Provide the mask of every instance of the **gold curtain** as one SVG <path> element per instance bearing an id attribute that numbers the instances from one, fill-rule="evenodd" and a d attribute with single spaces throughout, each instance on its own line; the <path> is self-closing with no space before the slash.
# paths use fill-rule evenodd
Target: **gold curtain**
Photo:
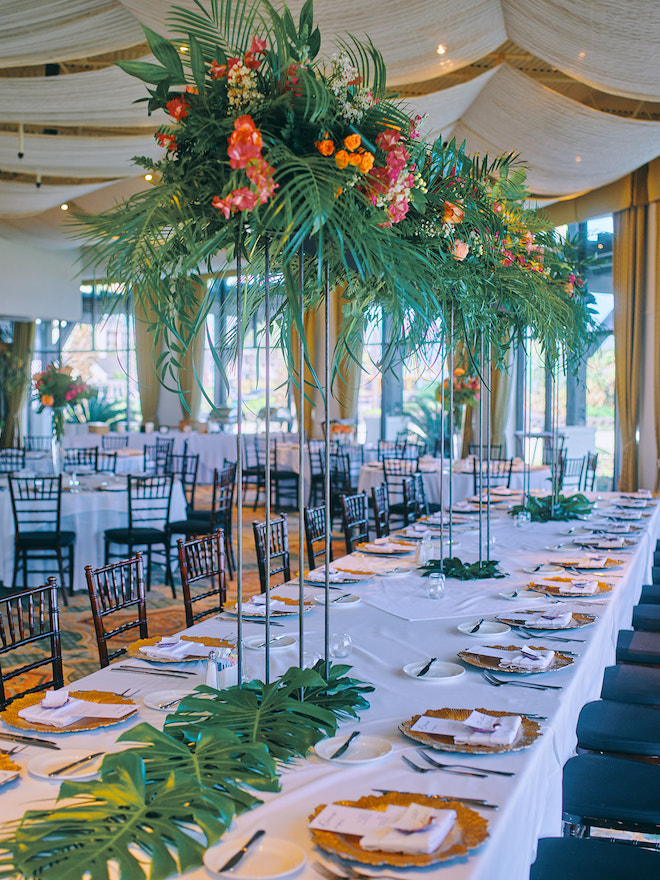
<path id="1" fill-rule="evenodd" d="M 178 372 L 178 376 L 181 396 L 180 400 L 183 419 L 194 421 L 198 418 L 202 395 L 200 383 L 203 376 L 203 362 L 205 339 L 205 323 L 191 342 L 183 356 Z M 207 294 L 206 284 L 200 283 L 195 285 L 196 295 L 195 307 L 197 311 L 203 307 Z"/>
<path id="2" fill-rule="evenodd" d="M 305 365 L 304 376 L 306 397 L 304 427 L 306 436 L 312 438 L 323 438 L 323 396 L 315 383 L 309 363 L 322 386 L 325 372 L 324 346 L 325 332 L 325 306 L 323 302 L 317 309 L 305 314 L 304 326 L 309 364 Z M 335 374 L 329 405 L 329 420 L 353 420 L 357 417 L 358 395 L 360 385 L 362 345 L 354 353 L 356 360 L 346 354 L 340 361 Z M 329 327 L 330 358 L 332 358 L 342 321 L 342 311 L 345 300 L 342 296 L 343 290 L 336 289 L 330 292 Z M 291 334 L 291 352 L 293 364 L 293 378 L 297 383 L 300 372 L 298 353 L 299 337 L 294 328 Z M 295 393 L 296 410 L 298 408 L 298 387 Z"/>
<path id="3" fill-rule="evenodd" d="M 157 321 L 157 315 L 149 305 L 140 301 L 135 303 L 135 341 L 138 384 L 143 423 L 151 422 L 158 428 L 158 407 L 160 392 L 160 385 L 154 364 L 162 349 L 162 344 L 154 349 L 154 335 L 149 332 L 149 326 Z"/>
<path id="4" fill-rule="evenodd" d="M 11 351 L 14 361 L 22 365 L 15 378 L 15 383 L 6 392 L 7 414 L 0 439 L 0 448 L 19 446 L 21 442 L 21 426 L 20 422 L 21 412 L 26 395 L 29 391 L 31 379 L 31 368 L 35 336 L 35 323 L 16 321 L 13 328 L 13 341 L 11 345 Z"/>
<path id="5" fill-rule="evenodd" d="M 622 441 L 620 477 L 618 487 L 619 491 L 635 491 L 639 485 L 637 472 L 640 380 L 640 369 L 642 361 L 642 326 L 644 315 L 647 222 L 646 169 L 642 168 L 633 174 L 634 188 L 634 206 L 614 214 L 613 272 L 615 361 L 616 373 L 615 385 Z"/>

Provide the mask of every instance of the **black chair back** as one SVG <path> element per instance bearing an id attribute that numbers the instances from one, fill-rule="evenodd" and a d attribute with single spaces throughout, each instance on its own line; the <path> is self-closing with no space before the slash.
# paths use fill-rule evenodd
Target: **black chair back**
<path id="1" fill-rule="evenodd" d="M 358 493 L 354 495 L 340 495 L 340 501 L 342 512 L 342 519 L 346 549 L 347 554 L 352 553 L 358 543 L 369 542 L 369 523 L 367 497 L 366 493 Z"/>
<path id="2" fill-rule="evenodd" d="M 325 505 L 317 507 L 304 509 L 304 522 L 309 568 L 313 570 L 317 565 L 316 560 L 320 558 L 319 564 L 325 564 L 326 542 L 329 542 L 329 560 L 333 560 L 331 536 L 327 529 Z"/>
<path id="3" fill-rule="evenodd" d="M 66 448 L 64 451 L 64 459 L 63 466 L 65 471 L 70 472 L 74 472 L 81 468 L 89 470 L 97 471 L 98 466 L 99 449 L 95 445 L 94 447 L 78 448 Z"/>
<path id="4" fill-rule="evenodd" d="M 373 516 L 374 517 L 376 537 L 380 538 L 388 536 L 390 531 L 389 522 L 389 504 L 387 487 L 384 483 L 371 488 Z"/>
<path id="5" fill-rule="evenodd" d="M 9 447 L 0 450 L 0 473 L 10 473 L 25 468 L 25 464 L 26 448 Z"/>
<path id="6" fill-rule="evenodd" d="M 253 522 L 253 530 L 261 589 L 262 594 L 270 587 L 272 578 L 277 575 L 282 574 L 281 582 L 286 582 L 291 579 L 290 566 L 290 555 L 286 514 L 282 514 L 280 518 L 270 521 L 270 565 L 268 570 L 266 559 L 267 523 Z"/>
<path id="7" fill-rule="evenodd" d="M 114 451 L 128 448 L 129 437 L 128 434 L 112 433 L 102 435 L 101 440 L 101 449 L 108 450 Z"/>
<path id="8" fill-rule="evenodd" d="M 225 551 L 224 532 L 220 528 L 211 534 L 185 541 L 178 539 L 178 553 L 186 620 L 186 626 L 190 627 L 197 621 L 222 610 L 226 598 Z M 191 590 L 191 585 L 210 579 L 210 588 L 193 594 Z M 195 612 L 194 606 L 202 601 L 204 606 Z M 212 604 L 203 601 L 211 598 L 215 599 Z"/>

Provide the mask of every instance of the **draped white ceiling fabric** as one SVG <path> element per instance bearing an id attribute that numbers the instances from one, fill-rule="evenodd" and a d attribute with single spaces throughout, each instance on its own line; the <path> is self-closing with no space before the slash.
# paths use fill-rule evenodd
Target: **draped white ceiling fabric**
<path id="1" fill-rule="evenodd" d="M 424 136 L 465 139 L 468 152 L 493 155 L 511 151 L 518 153 L 529 167 L 529 183 L 535 194 L 555 199 L 601 186 L 660 155 L 660 124 L 596 110 L 540 84 L 531 76 L 502 64 L 478 76 L 473 71 L 461 84 L 444 87 L 442 75 L 460 73 L 509 41 L 576 81 L 606 93 L 640 101 L 660 102 L 660 64 L 656 61 L 660 35 L 660 0 L 360 0 L 316 0 L 315 16 L 323 35 L 323 54 L 332 54 L 335 35 L 369 36 L 384 55 L 390 85 L 424 95 L 407 102 L 426 118 Z M 0 171 L 18 179 L 0 180 L 0 237 L 33 237 L 49 248 L 66 244 L 58 204 L 116 193 L 119 179 L 133 190 L 145 185 L 141 170 L 130 163 L 135 154 L 159 155 L 151 134 L 164 120 L 163 113 L 148 117 L 145 103 L 133 103 L 146 94 L 143 85 L 113 66 L 94 69 L 94 56 L 144 46 L 143 25 L 166 34 L 171 0 L 0 0 L 0 68 L 36 66 L 42 75 L 44 62 L 64 65 L 57 76 L 31 76 L 28 69 L 2 78 L 0 92 Z M 39 173 L 64 182 L 37 188 L 30 176 Z M 23 159 L 18 158 L 18 124 L 25 126 Z M 177 5 L 195 10 L 194 0 L 173 0 Z M 295 17 L 304 0 L 290 0 Z M 75 62 L 77 72 L 66 73 L 66 64 Z M 86 72 L 85 59 L 93 60 Z"/>

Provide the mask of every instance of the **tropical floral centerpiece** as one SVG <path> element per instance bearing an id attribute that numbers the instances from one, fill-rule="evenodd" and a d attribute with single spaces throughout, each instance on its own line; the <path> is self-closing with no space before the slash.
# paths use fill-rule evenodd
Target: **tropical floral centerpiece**
<path id="1" fill-rule="evenodd" d="M 436 388 L 436 399 L 442 402 L 444 409 L 448 412 L 453 403 L 453 422 L 455 430 L 460 430 L 462 426 L 462 420 L 463 408 L 467 405 L 479 400 L 481 384 L 478 378 L 467 374 L 465 369 L 459 367 L 454 369 L 452 378 L 448 377 Z"/>
<path id="2" fill-rule="evenodd" d="M 62 468 L 62 440 L 64 432 L 64 416 L 66 408 L 91 398 L 97 393 L 78 376 L 74 376 L 72 367 L 51 363 L 42 371 L 34 375 L 33 380 L 40 413 L 47 409 L 52 410 L 52 422 L 53 442 L 52 446 L 53 462 L 53 469 L 56 474 L 60 473 Z"/>

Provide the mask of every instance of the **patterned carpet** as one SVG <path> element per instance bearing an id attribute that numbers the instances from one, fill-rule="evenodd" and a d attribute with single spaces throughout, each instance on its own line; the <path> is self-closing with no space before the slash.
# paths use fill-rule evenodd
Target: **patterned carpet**
<path id="1" fill-rule="evenodd" d="M 96 640 L 88 595 L 79 591 L 69 598 L 69 605 L 60 607 L 60 623 L 62 635 L 62 648 L 65 683 L 73 681 L 99 668 Z M 169 587 L 164 586 L 163 570 L 154 567 L 152 574 L 152 589 L 147 595 L 149 636 L 159 636 L 171 634 L 185 627 L 185 619 L 180 583 L 175 575 L 177 597 L 173 598 Z M 263 506 L 253 511 L 251 505 L 243 510 L 243 595 L 247 597 L 260 591 L 252 527 L 253 520 L 264 520 Z M 296 512 L 287 513 L 289 529 L 292 575 L 298 571 L 298 516 Z M 30 673 L 29 682 L 23 678 L 26 687 L 49 678 L 49 667 Z M 236 599 L 236 580 L 228 581 L 228 601 Z M 205 500 L 205 487 L 200 487 L 196 506 L 203 508 L 209 502 Z M 19 665 L 34 658 L 27 653 L 15 655 Z M 131 641 L 137 637 L 134 630 L 132 635 L 127 633 L 126 641 Z M 111 643 L 113 647 L 120 644 L 119 638 Z M 0 595 L 6 595 L 8 591 L 0 589 Z M 11 693 L 13 689 L 10 682 L 7 690 Z M 9 668 L 10 664 L 3 663 L 3 668 Z M 238 537 L 234 534 L 235 547 Z"/>

